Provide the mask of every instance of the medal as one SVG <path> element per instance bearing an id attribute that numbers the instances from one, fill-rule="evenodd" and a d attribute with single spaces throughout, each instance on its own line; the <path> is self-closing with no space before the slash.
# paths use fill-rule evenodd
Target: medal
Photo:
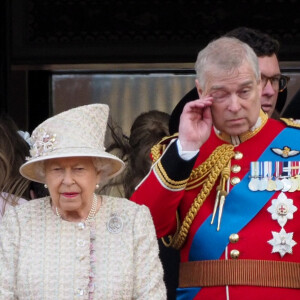
<path id="1" fill-rule="evenodd" d="M 299 181 L 297 177 L 299 173 L 299 161 L 294 161 L 292 162 L 291 163 L 291 174 L 292 178 L 290 178 L 290 179 L 292 186 L 289 191 L 290 192 L 295 192 L 299 187 Z"/>
<path id="2" fill-rule="evenodd" d="M 272 246 L 272 253 L 278 252 L 282 257 L 286 254 L 292 254 L 292 249 L 297 243 L 293 239 L 293 232 L 287 233 L 284 228 L 288 220 L 293 219 L 293 214 L 297 211 L 297 207 L 293 204 L 293 200 L 288 198 L 282 191 L 277 199 L 273 199 L 272 204 L 267 210 L 271 215 L 273 220 L 276 220 L 281 227 L 281 232 L 276 232 L 272 231 L 273 238 L 267 242 Z"/>
<path id="3" fill-rule="evenodd" d="M 297 180 L 298 184 L 297 192 L 298 191 L 300 191 L 300 175 L 298 175 L 294 178 Z"/>
<path id="4" fill-rule="evenodd" d="M 260 185 L 259 178 L 259 162 L 255 161 L 257 162 L 251 162 L 250 165 L 250 178 L 251 178 L 249 183 L 248 186 L 251 191 L 256 191 L 258 190 Z"/>
<path id="5" fill-rule="evenodd" d="M 273 239 L 269 240 L 268 243 L 273 246 L 272 250 L 272 254 L 278 252 L 282 258 L 285 254 L 292 254 L 292 248 L 297 244 L 293 239 L 293 232 L 288 233 L 282 228 L 280 232 L 276 232 L 272 231 Z"/>
<path id="6" fill-rule="evenodd" d="M 267 190 L 268 184 L 268 179 L 264 177 L 265 178 L 262 178 L 259 182 L 259 186 L 258 190 L 260 191 L 264 191 Z"/>
<path id="7" fill-rule="evenodd" d="M 252 178 L 249 183 L 248 186 L 251 191 L 258 191 L 259 181 L 259 179 L 257 178 Z"/>
<path id="8" fill-rule="evenodd" d="M 260 185 L 259 190 L 262 191 L 267 190 L 269 185 L 269 181 L 271 180 L 272 176 L 272 162 L 270 161 L 265 161 L 260 163 L 261 165 L 261 171 L 262 177 L 260 181 Z"/>
<path id="9" fill-rule="evenodd" d="M 275 182 L 272 181 L 272 162 L 270 161 L 264 161 L 262 162 L 256 161 L 250 163 L 250 178 L 251 178 L 249 183 L 248 186 L 251 191 L 263 191 L 268 190 L 270 191 L 275 190 L 276 187 Z"/>
<path id="10" fill-rule="evenodd" d="M 267 190 L 270 191 L 275 191 L 276 189 L 276 185 L 275 181 L 274 181 L 271 179 L 269 179 L 268 182 Z"/>
<path id="11" fill-rule="evenodd" d="M 282 165 L 282 170 L 281 177 L 283 177 L 282 181 L 283 185 L 282 191 L 285 192 L 287 192 L 292 186 L 292 184 L 290 180 L 291 176 L 291 162 L 283 162 Z"/>
<path id="12" fill-rule="evenodd" d="M 290 178 L 291 186 L 291 188 L 287 191 L 290 192 L 295 192 L 297 190 L 298 186 L 298 180 L 294 177 L 292 178 Z"/>
<path id="13" fill-rule="evenodd" d="M 272 180 L 273 174 L 272 162 L 271 161 L 267 161 L 269 162 L 266 162 L 266 173 L 265 175 L 267 179 L 267 185 L 266 190 L 269 191 L 275 191 L 276 187 L 276 185 L 274 181 Z"/>
<path id="14" fill-rule="evenodd" d="M 275 191 L 278 191 L 283 189 L 283 184 L 279 178 L 281 173 L 280 170 L 281 167 L 281 163 L 277 161 L 275 163 L 275 184 L 276 186 Z"/>
<path id="15" fill-rule="evenodd" d="M 287 178 L 283 178 L 281 181 L 283 185 L 282 192 L 287 192 L 292 186 L 291 181 Z"/>
<path id="16" fill-rule="evenodd" d="M 267 210 L 272 216 L 272 220 L 277 220 L 280 226 L 284 227 L 288 220 L 293 219 L 293 214 L 297 211 L 297 207 L 293 205 L 293 200 L 288 198 L 287 197 L 282 191 L 277 198 L 272 200 L 272 204 Z"/>
<path id="17" fill-rule="evenodd" d="M 275 184 L 276 186 L 275 191 L 278 191 L 283 189 L 283 184 L 280 179 L 276 178 L 278 179 L 275 179 Z"/>

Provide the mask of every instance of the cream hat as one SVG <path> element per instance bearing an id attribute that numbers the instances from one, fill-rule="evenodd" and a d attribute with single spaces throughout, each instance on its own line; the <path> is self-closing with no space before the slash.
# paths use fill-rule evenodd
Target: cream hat
<path id="1" fill-rule="evenodd" d="M 29 160 L 20 167 L 20 172 L 24 177 L 37 182 L 45 183 L 45 177 L 43 165 L 45 160 L 56 158 L 75 157 L 91 157 L 100 158 L 105 170 L 107 177 L 111 178 L 119 174 L 124 168 L 124 162 L 112 154 L 105 152 L 104 143 L 106 129 L 109 111 L 109 107 L 104 104 L 92 104 L 74 108 L 56 115 L 48 119 L 39 125 L 33 132 L 31 138 L 31 142 L 30 157 L 26 158 Z"/>

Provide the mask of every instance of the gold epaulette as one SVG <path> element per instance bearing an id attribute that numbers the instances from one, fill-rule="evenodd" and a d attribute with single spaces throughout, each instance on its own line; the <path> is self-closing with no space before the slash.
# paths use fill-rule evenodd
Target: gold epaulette
<path id="1" fill-rule="evenodd" d="M 281 118 L 279 119 L 289 127 L 296 128 L 300 128 L 300 119 L 286 118 Z"/>
<path id="2" fill-rule="evenodd" d="M 170 142 L 173 139 L 178 137 L 178 133 L 175 133 L 175 134 L 171 136 L 167 136 L 161 139 L 161 140 L 158 144 L 154 145 L 151 149 L 151 154 L 153 162 L 153 163 L 157 161 L 161 156 L 162 154 L 165 150 L 167 146 Z"/>

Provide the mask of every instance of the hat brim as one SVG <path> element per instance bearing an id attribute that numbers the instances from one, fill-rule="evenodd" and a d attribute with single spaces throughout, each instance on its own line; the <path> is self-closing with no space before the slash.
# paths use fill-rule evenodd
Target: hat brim
<path id="1" fill-rule="evenodd" d="M 32 181 L 41 183 L 45 183 L 45 177 L 42 171 L 44 161 L 53 159 L 62 158 L 79 157 L 83 157 L 98 158 L 102 160 L 106 160 L 108 166 L 107 175 L 106 179 L 110 179 L 116 176 L 122 172 L 125 166 L 123 161 L 117 157 L 109 153 L 103 151 L 96 154 L 87 154 L 80 152 L 73 152 L 72 155 L 68 154 L 52 154 L 31 159 L 22 165 L 19 170 L 22 176 Z"/>

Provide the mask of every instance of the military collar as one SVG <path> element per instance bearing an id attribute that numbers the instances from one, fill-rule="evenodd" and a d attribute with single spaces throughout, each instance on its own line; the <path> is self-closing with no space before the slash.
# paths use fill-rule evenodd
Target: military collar
<path id="1" fill-rule="evenodd" d="M 268 119 L 268 115 L 261 110 L 260 109 L 260 114 L 256 123 L 250 130 L 238 136 L 231 136 L 223 132 L 218 131 L 216 128 L 214 128 L 217 136 L 222 140 L 232 144 L 232 145 L 237 146 L 241 143 L 251 138 L 257 134 L 264 126 L 266 123 Z"/>

